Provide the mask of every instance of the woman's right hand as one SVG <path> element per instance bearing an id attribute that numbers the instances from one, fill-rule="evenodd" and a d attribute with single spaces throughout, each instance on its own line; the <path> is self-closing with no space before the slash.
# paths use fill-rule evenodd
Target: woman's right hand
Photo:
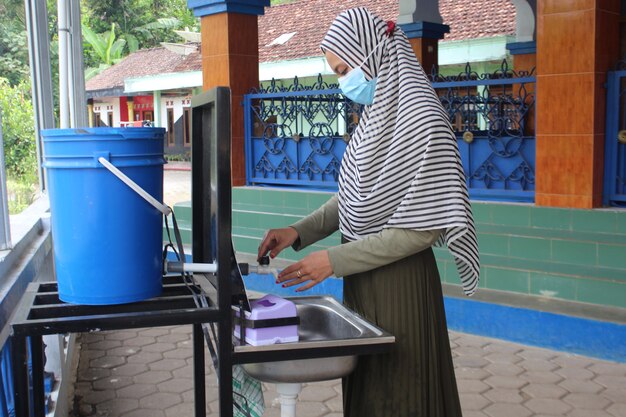
<path id="1" fill-rule="evenodd" d="M 281 251 L 287 247 L 292 245 L 299 237 L 297 231 L 291 227 L 287 227 L 288 228 L 271 229 L 266 232 L 258 249 L 258 256 L 257 261 L 269 251 L 271 258 L 275 258 Z"/>

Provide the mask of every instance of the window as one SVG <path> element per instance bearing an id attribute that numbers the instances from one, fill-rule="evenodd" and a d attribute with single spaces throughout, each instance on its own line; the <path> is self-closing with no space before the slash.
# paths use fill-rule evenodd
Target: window
<path id="1" fill-rule="evenodd" d="M 143 120 L 152 121 L 154 120 L 153 113 L 153 111 L 144 111 L 143 114 Z"/>
<path id="2" fill-rule="evenodd" d="M 167 111 L 167 142 L 168 146 L 174 146 L 175 144 L 174 114 L 174 110 L 172 108 L 168 108 Z"/>
<path id="3" fill-rule="evenodd" d="M 183 128 L 184 146 L 187 147 L 191 146 L 190 137 L 190 132 L 191 128 L 190 123 L 190 109 L 191 108 L 187 107 L 183 109 Z"/>

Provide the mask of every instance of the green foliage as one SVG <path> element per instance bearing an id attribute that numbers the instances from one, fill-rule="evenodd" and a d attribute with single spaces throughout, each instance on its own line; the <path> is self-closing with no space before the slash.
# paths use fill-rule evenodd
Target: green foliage
<path id="1" fill-rule="evenodd" d="M 95 33 L 88 27 L 83 25 L 82 30 L 84 40 L 90 45 L 97 56 L 99 63 L 98 67 L 91 67 L 87 68 L 85 78 L 88 79 L 119 61 L 123 58 L 123 54 L 126 41 L 122 39 L 116 39 L 115 30 L 115 25 L 111 23 L 111 30 L 103 33 Z"/>
<path id="2" fill-rule="evenodd" d="M 38 179 L 37 174 L 37 164 L 33 109 L 29 91 L 31 86 L 24 81 L 14 87 L 9 84 L 8 80 L 0 78 L 0 109 L 2 113 L 2 129 L 7 177 L 28 184 L 36 184 Z"/>
<path id="3" fill-rule="evenodd" d="M 22 211 L 33 203 L 38 193 L 36 185 L 25 181 L 19 181 L 12 179 L 7 179 L 7 196 L 9 212 L 11 214 L 16 214 Z"/>
<path id="4" fill-rule="evenodd" d="M 183 154 L 166 154 L 164 155 L 165 159 L 169 162 L 186 162 L 191 160 L 191 157 L 190 152 L 187 152 Z"/>
<path id="5" fill-rule="evenodd" d="M 199 21 L 188 8 L 186 0 L 81 0 L 82 16 L 82 25 L 97 34 L 110 33 L 113 25 L 117 34 L 117 39 L 125 41 L 124 53 L 157 46 L 162 42 L 176 42 L 180 40 L 172 30 L 177 28 L 188 27 L 195 29 L 199 28 Z M 84 47 L 85 67 L 96 68 L 105 63 L 89 42 L 87 38 Z"/>
<path id="6" fill-rule="evenodd" d="M 15 0 L 0 0 L 0 29 L 0 75 L 8 80 L 11 85 L 16 85 L 22 80 L 27 79 L 29 73 L 27 40 L 24 21 L 24 5 L 23 1 Z"/>

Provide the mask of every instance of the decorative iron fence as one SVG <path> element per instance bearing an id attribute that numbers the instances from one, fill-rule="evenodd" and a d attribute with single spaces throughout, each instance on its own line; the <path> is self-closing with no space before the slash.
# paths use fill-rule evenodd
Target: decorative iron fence
<path id="1" fill-rule="evenodd" d="M 535 129 L 534 114 L 535 102 L 534 89 L 535 85 L 534 70 L 529 72 L 516 72 L 508 68 L 507 62 L 503 61 L 499 69 L 491 73 L 481 74 L 474 72 L 468 63 L 464 72 L 457 75 L 445 77 L 435 74 L 430 77 L 433 85 L 449 117 L 457 138 L 471 198 L 534 202 L 535 178 Z"/>
<path id="2" fill-rule="evenodd" d="M 307 86 L 300 84 L 297 78 L 288 87 L 282 87 L 273 81 L 268 87 L 244 96 L 246 157 L 247 184 L 256 184 L 310 187 L 325 189 L 336 189 L 341 160 L 351 133 L 357 125 L 361 106 L 351 102 L 342 95 L 337 85 L 330 85 L 324 82 L 320 74 L 315 85 Z"/>
<path id="3" fill-rule="evenodd" d="M 477 74 L 468 64 L 463 73 L 446 77 L 436 74 L 429 76 L 449 117 L 457 138 L 471 197 L 477 199 L 533 202 L 535 188 L 534 81 L 533 71 L 518 73 L 509 68 L 505 60 L 498 70 L 487 74 Z M 283 87 L 274 81 L 266 88 L 244 95 L 247 184 L 254 185 L 296 186 L 336 190 L 341 158 L 350 135 L 358 123 L 361 107 L 345 98 L 336 84 L 327 84 L 320 75 L 314 85 L 304 86 L 295 78 L 293 84 Z"/>

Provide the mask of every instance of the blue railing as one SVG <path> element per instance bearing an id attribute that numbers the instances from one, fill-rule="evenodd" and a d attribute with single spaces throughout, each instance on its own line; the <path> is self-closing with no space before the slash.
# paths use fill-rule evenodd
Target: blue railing
<path id="1" fill-rule="evenodd" d="M 534 201 L 535 182 L 534 91 L 535 78 L 532 71 L 526 72 L 516 72 L 508 68 L 507 61 L 503 61 L 499 69 L 491 73 L 477 74 L 468 63 L 464 71 L 453 76 L 430 75 L 431 81 L 449 117 L 457 138 L 470 193 L 470 198 L 509 201 Z"/>
<path id="2" fill-rule="evenodd" d="M 323 189 L 336 189 L 341 160 L 351 133 L 356 126 L 361 107 L 345 99 L 336 85 L 327 85 L 319 76 L 317 84 L 310 86 L 300 85 L 297 78 L 287 87 L 280 87 L 273 81 L 268 88 L 244 96 L 245 122 L 246 166 L 247 184 L 309 187 Z"/>
<path id="3" fill-rule="evenodd" d="M 471 197 L 475 199 L 534 202 L 535 180 L 534 92 L 534 72 L 517 73 L 509 69 L 505 60 L 498 70 L 488 74 L 477 74 L 467 65 L 464 72 L 450 77 L 432 74 L 430 78 L 448 114 L 457 138 Z M 313 85 L 305 86 L 297 79 L 285 88 L 274 81 L 266 87 L 244 96 L 246 160 L 247 184 L 252 185 L 289 186 L 336 190 L 341 158 L 350 135 L 358 123 L 361 107 L 347 100 L 335 84 L 326 84 L 321 75 Z"/>
<path id="4" fill-rule="evenodd" d="M 605 152 L 604 195 L 603 204 L 621 207 L 626 207 L 626 68 L 626 62 L 620 62 L 619 70 L 607 72 L 607 110 Z"/>
<path id="5" fill-rule="evenodd" d="M 0 417 L 15 417 L 14 401 L 13 400 L 14 394 L 11 364 L 11 344 L 9 338 L 0 351 L 0 399 Z"/>

